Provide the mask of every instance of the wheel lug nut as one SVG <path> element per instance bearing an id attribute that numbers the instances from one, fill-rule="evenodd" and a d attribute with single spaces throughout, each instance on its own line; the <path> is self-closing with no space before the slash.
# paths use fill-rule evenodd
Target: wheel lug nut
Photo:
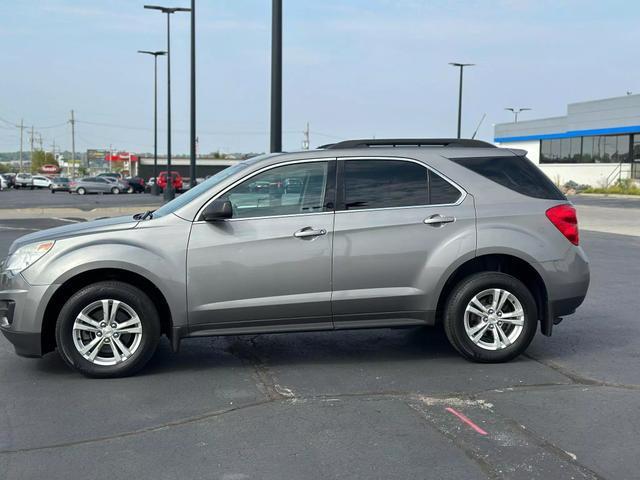
<path id="1" fill-rule="evenodd" d="M 101 328 L 104 328 L 108 325 L 104 322 L 101 322 L 100 325 Z"/>
<path id="2" fill-rule="evenodd" d="M 502 322 L 498 322 L 498 326 L 501 326 L 502 324 Z"/>
<path id="3" fill-rule="evenodd" d="M 115 329 L 116 327 L 117 329 L 117 325 L 116 323 L 112 323 L 111 326 L 111 327 Z"/>
<path id="4" fill-rule="evenodd" d="M 106 338 L 105 341 L 105 343 L 110 343 L 110 339 L 108 338 Z"/>
<path id="5" fill-rule="evenodd" d="M 114 333 L 113 336 L 114 338 L 118 338 L 119 334 L 118 333 Z"/>
<path id="6" fill-rule="evenodd" d="M 502 316 L 502 312 L 500 310 L 497 314 L 497 316 L 500 316 L 498 317 Z"/>
<path id="7" fill-rule="evenodd" d="M 101 337 L 102 336 L 102 332 L 98 332 L 96 333 L 97 337 Z"/>

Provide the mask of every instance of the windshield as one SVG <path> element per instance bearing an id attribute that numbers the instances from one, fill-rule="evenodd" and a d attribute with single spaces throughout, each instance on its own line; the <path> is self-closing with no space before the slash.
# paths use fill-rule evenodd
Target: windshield
<path id="1" fill-rule="evenodd" d="M 153 213 L 153 217 L 156 218 L 172 213 L 186 205 L 196 198 L 222 181 L 232 175 L 260 161 L 273 156 L 273 154 L 264 154 L 238 163 L 222 170 L 203 182 L 188 190 L 160 208 Z"/>

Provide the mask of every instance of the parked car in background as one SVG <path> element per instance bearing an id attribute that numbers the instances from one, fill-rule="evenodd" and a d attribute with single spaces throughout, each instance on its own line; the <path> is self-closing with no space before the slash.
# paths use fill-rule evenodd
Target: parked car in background
<path id="1" fill-rule="evenodd" d="M 58 191 L 70 191 L 70 179 L 67 177 L 57 177 L 53 178 L 49 187 L 52 193 L 56 193 Z"/>
<path id="2" fill-rule="evenodd" d="M 558 188 L 519 150 L 503 149 L 482 141 L 458 139 L 347 140 L 319 150 L 254 157 L 222 171 L 157 210 L 34 232 L 13 242 L 3 267 L 0 305 L 6 305 L 0 328 L 21 356 L 40 356 L 56 348 L 68 366 L 93 377 L 114 377 L 135 373 L 151 358 L 163 333 L 170 338 L 173 351 L 178 351 L 182 338 L 222 335 L 369 328 L 390 328 L 442 325 L 450 344 L 466 359 L 482 363 L 506 362 L 523 353 L 539 330 L 546 336 L 583 303 L 589 284 L 589 263 L 580 243 L 576 210 Z M 297 192 L 285 192 L 287 183 Z"/>
<path id="3" fill-rule="evenodd" d="M 32 178 L 33 187 L 41 189 L 42 188 L 48 188 L 51 186 L 52 180 L 47 177 L 40 175 L 34 175 Z"/>
<path id="4" fill-rule="evenodd" d="M 34 189 L 33 182 L 33 178 L 31 174 L 27 173 L 18 173 L 15 178 L 14 188 L 29 188 Z"/>
<path id="5" fill-rule="evenodd" d="M 97 175 L 99 177 L 110 177 L 118 179 L 122 179 L 123 177 L 121 173 L 115 172 L 104 172 Z"/>
<path id="6" fill-rule="evenodd" d="M 182 177 L 178 171 L 172 171 L 173 185 L 174 191 L 179 192 L 183 190 L 183 181 Z M 158 186 L 163 192 L 167 185 L 167 178 L 168 176 L 166 171 L 164 171 L 159 173 L 157 181 Z"/>
<path id="7" fill-rule="evenodd" d="M 146 188 L 146 184 L 143 178 L 139 177 L 133 177 L 125 179 L 129 186 L 128 193 L 144 193 Z"/>
<path id="8" fill-rule="evenodd" d="M 127 187 L 121 182 L 117 180 L 110 181 L 109 179 L 102 177 L 85 177 L 77 181 L 72 181 L 70 184 L 70 193 L 75 193 L 82 195 L 92 193 L 104 193 L 119 194 L 125 191 Z"/>
<path id="9" fill-rule="evenodd" d="M 3 176 L 5 175 L 0 175 L 0 191 L 3 190 L 7 189 L 9 188 L 9 184 L 8 180 Z"/>
<path id="10" fill-rule="evenodd" d="M 2 175 L 7 183 L 8 184 L 8 188 L 10 188 L 14 187 L 15 183 L 15 178 L 16 174 L 14 173 L 4 173 Z"/>

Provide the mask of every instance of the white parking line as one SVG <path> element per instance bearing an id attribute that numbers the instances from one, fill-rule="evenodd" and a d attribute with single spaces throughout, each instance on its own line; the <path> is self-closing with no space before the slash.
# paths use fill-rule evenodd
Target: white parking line
<path id="1" fill-rule="evenodd" d="M 51 217 L 52 219 L 64 222 L 75 223 L 80 223 L 83 221 L 81 220 L 77 220 L 68 218 L 52 217 Z"/>

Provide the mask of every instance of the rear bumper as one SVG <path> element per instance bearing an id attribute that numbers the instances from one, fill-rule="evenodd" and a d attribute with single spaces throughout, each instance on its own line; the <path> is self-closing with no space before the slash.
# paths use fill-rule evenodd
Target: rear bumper
<path id="1" fill-rule="evenodd" d="M 564 259 L 540 264 L 543 270 L 542 274 L 547 293 L 547 311 L 541 322 L 541 330 L 544 335 L 551 336 L 554 321 L 560 317 L 573 314 L 583 302 L 586 296 L 590 282 L 590 275 L 589 262 L 581 247 L 570 247 Z"/>

